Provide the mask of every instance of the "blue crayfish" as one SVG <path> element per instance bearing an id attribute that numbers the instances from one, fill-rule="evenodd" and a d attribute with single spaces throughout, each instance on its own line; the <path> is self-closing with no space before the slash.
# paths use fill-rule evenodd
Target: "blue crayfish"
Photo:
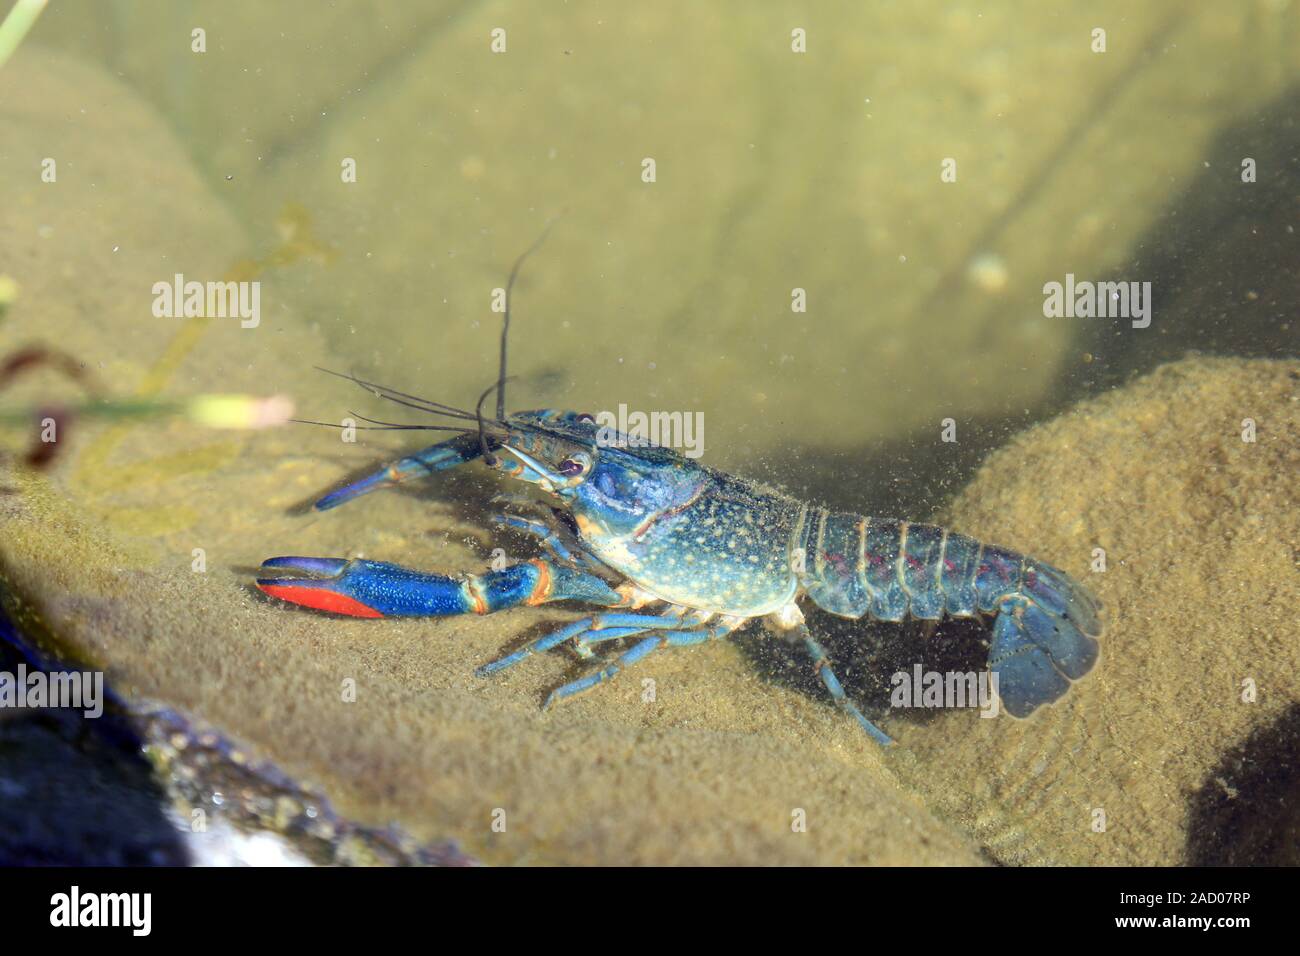
<path id="1" fill-rule="evenodd" d="M 326 611 L 362 617 L 485 614 L 516 606 L 571 601 L 613 610 L 584 618 L 527 644 L 477 670 L 487 676 L 567 641 L 585 659 L 600 642 L 636 638 L 611 661 L 552 692 L 546 705 L 590 689 L 660 649 L 720 638 L 761 617 L 803 642 L 830 697 L 882 745 L 892 742 L 849 700 L 797 603 L 804 595 L 833 615 L 889 621 L 993 615 L 989 663 L 1003 707 L 1019 718 L 1062 697 L 1097 661 L 1101 631 L 1098 603 L 1062 571 L 1021 554 L 930 525 L 826 511 L 753 483 L 697 464 L 673 451 L 604 432 L 592 415 L 555 410 L 506 413 L 504 393 L 510 291 L 523 256 L 511 274 L 502 336 L 500 376 L 471 412 L 344 376 L 389 401 L 461 422 L 457 425 L 405 425 L 369 420 L 372 427 L 455 431 L 462 433 L 398 461 L 319 500 L 316 509 L 327 510 L 367 492 L 478 460 L 553 497 L 550 522 L 505 514 L 497 522 L 536 535 L 546 556 L 489 572 L 453 577 L 362 559 L 278 557 L 265 561 L 258 587 L 272 597 Z M 483 403 L 496 391 L 496 417 L 483 415 Z"/>

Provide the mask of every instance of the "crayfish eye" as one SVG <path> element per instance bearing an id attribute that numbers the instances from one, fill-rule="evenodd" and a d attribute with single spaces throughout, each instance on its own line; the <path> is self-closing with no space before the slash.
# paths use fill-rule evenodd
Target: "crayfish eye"
<path id="1" fill-rule="evenodd" d="M 564 459 L 558 466 L 558 473 L 565 477 L 575 477 L 584 473 L 591 465 L 590 459 L 585 454 L 579 453 L 571 457 Z"/>

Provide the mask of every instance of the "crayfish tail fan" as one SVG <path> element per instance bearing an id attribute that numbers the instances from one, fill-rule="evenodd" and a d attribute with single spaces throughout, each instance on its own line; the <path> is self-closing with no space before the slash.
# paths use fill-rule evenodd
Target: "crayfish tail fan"
<path id="1" fill-rule="evenodd" d="M 1048 566 L 1036 564 L 1028 567 L 1020 590 L 999 602 L 988 666 L 998 679 L 998 693 L 1007 712 L 1016 717 L 1026 717 L 1039 707 L 1055 702 L 1068 691 L 1072 683 L 1089 673 L 1098 659 L 1102 629 L 1098 605 L 1085 591 L 1062 572 Z"/>

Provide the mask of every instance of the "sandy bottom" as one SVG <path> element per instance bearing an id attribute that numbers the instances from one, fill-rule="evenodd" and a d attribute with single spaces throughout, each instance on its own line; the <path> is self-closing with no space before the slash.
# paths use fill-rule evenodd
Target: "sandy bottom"
<path id="1" fill-rule="evenodd" d="M 160 700 L 206 720 L 330 795 L 343 813 L 377 825 L 393 820 L 421 838 L 451 837 L 490 862 L 973 863 L 981 847 L 1004 862 L 1179 863 L 1216 834 L 1195 831 L 1195 797 L 1207 787 L 1241 800 L 1221 763 L 1295 707 L 1300 648 L 1295 638 L 1297 365 L 1202 359 L 1181 363 L 1025 434 L 993 459 L 953 508 L 952 524 L 994 541 L 1031 550 L 1091 582 L 1105 605 L 1108 625 L 1101 665 L 1059 705 L 1027 721 L 982 720 L 964 711 L 921 722 L 902 715 L 883 718 L 901 745 L 885 754 L 867 741 L 797 675 L 783 674 L 754 638 L 667 655 L 553 713 L 537 711 L 545 691 L 579 670 L 566 655 L 552 653 L 497 681 L 476 680 L 472 668 L 522 638 L 574 615 L 556 610 L 517 610 L 486 618 L 373 622 L 330 619 L 271 604 L 255 597 L 241 568 L 276 550 L 346 554 L 346 541 L 373 543 L 364 550 L 430 567 L 479 568 L 483 550 L 462 543 L 476 532 L 453 512 L 397 493 L 319 520 L 282 514 L 303 479 L 327 466 L 281 467 L 275 480 L 255 463 L 277 457 L 270 437 L 220 476 L 248 500 L 270 500 L 269 517 L 250 503 L 186 542 L 204 542 L 210 570 L 193 574 L 179 545 L 170 567 L 118 543 L 44 480 L 14 476 L 21 493 L 3 498 L 5 578 L 67 650 L 105 667 L 114 686 L 132 698 Z M 852 689 L 865 678 L 864 643 L 838 629 L 833 647 Z M 1259 423 L 1256 443 L 1242 443 L 1237 427 L 1246 410 Z M 1090 575 L 1091 548 L 1106 549 L 1107 571 Z M 355 681 L 356 701 L 344 702 L 344 682 Z M 1246 681 L 1258 688 L 1254 702 L 1242 701 Z M 406 537 L 374 528 L 419 528 Z M 505 833 L 490 829 L 504 811 Z"/>

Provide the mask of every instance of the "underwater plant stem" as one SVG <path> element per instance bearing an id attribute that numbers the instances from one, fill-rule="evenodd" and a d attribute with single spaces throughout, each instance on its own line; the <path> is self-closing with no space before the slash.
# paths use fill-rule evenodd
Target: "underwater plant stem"
<path id="1" fill-rule="evenodd" d="M 281 396 L 265 398 L 241 395 L 201 395 L 188 400 L 166 401 L 149 399 L 93 400 L 58 407 L 60 413 L 79 419 L 116 420 L 181 416 L 197 424 L 215 428 L 252 429 L 276 426 L 288 421 L 293 412 L 292 402 Z M 28 424 L 40 414 L 34 409 L 10 410 L 0 410 L 0 425 Z"/>
<path id="2" fill-rule="evenodd" d="M 18 0 L 0 25 L 0 68 L 6 63 L 25 37 L 45 7 L 48 0 Z"/>

